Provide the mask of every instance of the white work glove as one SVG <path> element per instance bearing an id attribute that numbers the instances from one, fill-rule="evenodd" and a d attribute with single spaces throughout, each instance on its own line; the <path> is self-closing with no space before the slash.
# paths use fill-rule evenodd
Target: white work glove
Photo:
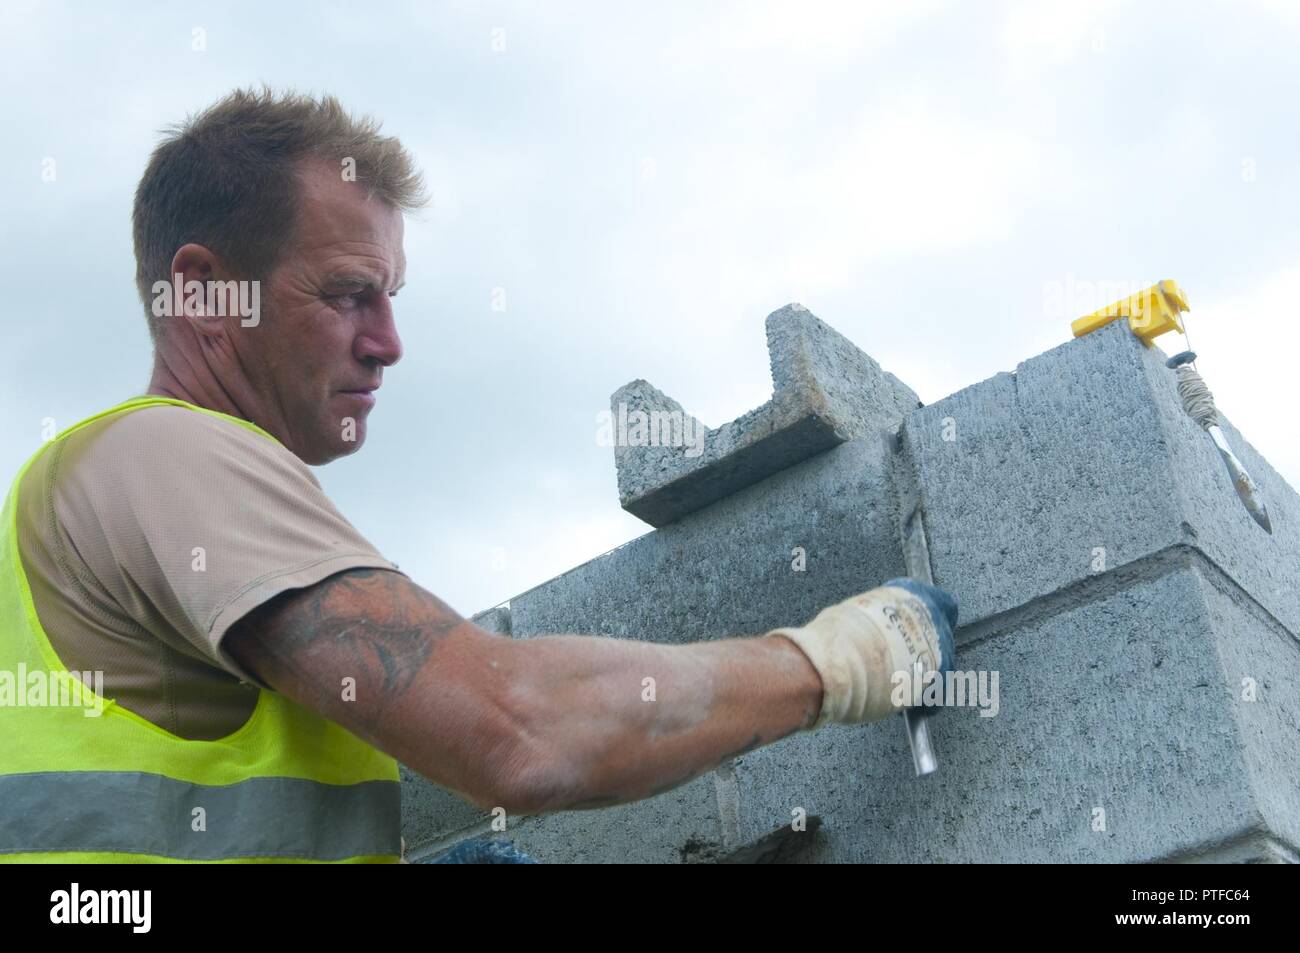
<path id="1" fill-rule="evenodd" d="M 958 608 L 955 599 L 945 591 L 908 578 L 898 578 L 825 609 L 803 627 L 775 629 L 772 633 L 784 636 L 800 647 L 820 676 L 823 684 L 822 711 L 813 729 L 829 721 L 847 724 L 877 721 L 902 710 L 907 704 L 895 704 L 896 696 L 909 703 L 913 698 L 907 690 L 896 692 L 896 673 L 907 673 L 907 687 L 915 684 L 914 665 L 920 659 L 923 674 L 951 671 L 955 654 L 953 636 Z"/>

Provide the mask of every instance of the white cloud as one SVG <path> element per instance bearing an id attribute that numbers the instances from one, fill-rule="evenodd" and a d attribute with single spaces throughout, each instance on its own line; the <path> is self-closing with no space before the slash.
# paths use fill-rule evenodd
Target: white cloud
<path id="1" fill-rule="evenodd" d="M 689 256 L 712 274 L 715 287 L 730 274 L 746 285 L 733 293 L 757 292 L 760 300 L 784 302 L 779 288 L 801 288 L 808 296 L 842 288 L 873 258 L 947 251 L 976 243 L 999 243 L 1010 237 L 1017 214 L 1035 192 L 1050 151 L 1029 136 L 939 112 L 921 98 L 893 101 L 887 108 L 862 115 L 840 137 L 831 137 L 805 164 L 794 164 L 791 153 L 711 148 L 696 154 L 688 178 L 695 190 L 678 205 L 684 210 L 675 231 L 694 239 Z"/>
<path id="2" fill-rule="evenodd" d="M 669 52 L 676 66 L 691 66 L 732 61 L 739 56 L 767 53 L 778 54 L 790 61 L 813 58 L 821 65 L 859 57 L 872 50 L 892 43 L 907 26 L 930 16 L 943 5 L 937 0 L 917 0 L 903 4 L 892 0 L 805 0 L 797 4 L 782 0 L 738 4 L 694 30 Z M 773 65 L 769 62 L 761 63 L 766 70 Z"/>
<path id="3" fill-rule="evenodd" d="M 997 31 L 996 41 L 1004 69 L 1012 76 L 1026 78 L 1047 68 L 1063 66 L 1085 53 L 1104 53 L 1110 44 L 1106 26 L 1117 10 L 1124 5 L 1124 0 L 1020 0 L 1008 5 Z"/>
<path id="4" fill-rule="evenodd" d="M 1293 0 L 1253 0 L 1252 4 L 1255 8 L 1266 12 L 1291 27 L 1300 28 L 1300 4 Z"/>

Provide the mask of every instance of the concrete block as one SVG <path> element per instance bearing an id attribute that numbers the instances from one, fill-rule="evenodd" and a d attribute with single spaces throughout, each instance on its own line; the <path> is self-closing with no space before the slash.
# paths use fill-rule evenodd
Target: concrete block
<path id="1" fill-rule="evenodd" d="M 454 793 L 436 784 L 404 765 L 399 765 L 402 793 L 402 835 L 406 841 L 408 851 L 417 851 L 458 831 L 483 825 L 490 816 Z"/>
<path id="2" fill-rule="evenodd" d="M 1235 718 L 1258 807 L 1268 831 L 1293 849 L 1300 844 L 1300 642 L 1234 583 L 1218 572 L 1204 572 L 1203 592 L 1229 694 L 1228 709 Z"/>
<path id="3" fill-rule="evenodd" d="M 1121 321 L 1052 350 L 908 415 L 901 429 L 901 446 L 918 483 L 936 584 L 959 596 L 964 624 L 990 617 L 1088 576 L 1186 542 L 1202 550 L 1293 631 L 1300 631 L 1300 603 L 1287 596 L 1300 588 L 1300 499 L 1226 420 L 1223 428 L 1264 489 L 1276 532 L 1270 537 L 1254 524 L 1233 491 L 1209 439 L 1183 412 L 1161 350 L 1145 348 Z"/>
<path id="4" fill-rule="evenodd" d="M 802 306 L 792 303 L 768 316 L 766 326 L 774 394 L 767 404 L 711 431 L 674 401 L 643 380 L 632 381 L 611 395 L 611 412 L 616 423 L 615 458 L 621 506 L 653 526 L 662 527 L 698 509 L 851 438 L 896 427 L 903 415 L 920 404 L 914 392 Z M 678 429 L 665 436 L 661 422 L 672 420 Z M 638 432 L 638 416 L 658 424 Z"/>
<path id="5" fill-rule="evenodd" d="M 471 619 L 475 624 L 487 631 L 502 635 L 511 635 L 511 614 L 509 605 L 500 605 L 473 615 Z"/>
<path id="6" fill-rule="evenodd" d="M 803 624 L 825 606 L 904 572 L 890 485 L 890 452 L 880 434 L 851 440 L 625 545 L 510 600 L 511 628 L 516 638 L 548 633 L 591 633 L 664 642 L 680 642 L 762 632 L 779 626 Z"/>
<path id="7" fill-rule="evenodd" d="M 709 774 L 657 797 L 608 809 L 561 812 L 525 818 L 510 826 L 503 836 L 541 863 L 676 863 L 709 862 L 725 855 L 717 812 L 713 777 Z"/>
<path id="8" fill-rule="evenodd" d="M 981 718 L 975 708 L 943 710 L 931 722 L 941 770 L 925 780 L 912 776 L 905 738 L 894 721 L 863 727 L 835 727 L 797 735 L 736 759 L 741 841 L 757 840 L 791 819 L 794 808 L 822 817 L 822 831 L 799 856 L 799 862 L 1133 862 L 1184 858 L 1212 849 L 1255 844 L 1240 859 L 1274 859 L 1294 855 L 1300 804 L 1296 789 L 1296 721 L 1300 655 L 1281 628 L 1214 594 L 1200 559 L 1185 549 L 1181 558 L 1148 563 L 1153 576 L 1078 605 L 1064 596 L 1034 621 L 1012 619 L 1009 630 L 967 648 L 960 667 L 999 672 L 999 714 Z M 1242 666 L 1270 685 L 1252 709 L 1237 699 Z M 1097 808 L 1105 811 L 1105 831 L 1092 829 Z"/>
<path id="9" fill-rule="evenodd" d="M 1144 354 L 1141 364 L 1156 398 L 1153 403 L 1165 441 L 1184 540 L 1207 556 L 1289 630 L 1300 635 L 1300 520 L 1300 496 L 1221 412 L 1220 425 L 1234 452 L 1259 485 L 1273 524 L 1270 536 L 1255 523 L 1238 498 L 1211 438 L 1185 414 L 1178 399 L 1172 371 L 1164 367 L 1164 353 Z M 1213 354 L 1198 363 L 1212 390 L 1215 386 Z"/>

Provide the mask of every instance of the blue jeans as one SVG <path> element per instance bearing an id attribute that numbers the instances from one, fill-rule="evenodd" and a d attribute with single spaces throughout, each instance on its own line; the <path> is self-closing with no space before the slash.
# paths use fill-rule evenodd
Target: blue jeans
<path id="1" fill-rule="evenodd" d="M 507 841 L 484 838 L 464 842 L 447 852 L 431 860 L 424 862 L 435 864 L 536 864 L 535 860 Z"/>

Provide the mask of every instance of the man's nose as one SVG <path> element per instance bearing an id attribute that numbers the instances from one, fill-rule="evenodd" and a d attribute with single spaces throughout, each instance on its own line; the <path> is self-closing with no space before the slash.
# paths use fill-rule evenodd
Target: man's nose
<path id="1" fill-rule="evenodd" d="M 374 361 L 384 366 L 395 364 L 403 354 L 402 344 L 396 328 L 394 312 L 391 299 L 387 296 L 383 296 L 372 310 L 354 342 L 354 353 L 358 360 L 365 362 Z"/>

